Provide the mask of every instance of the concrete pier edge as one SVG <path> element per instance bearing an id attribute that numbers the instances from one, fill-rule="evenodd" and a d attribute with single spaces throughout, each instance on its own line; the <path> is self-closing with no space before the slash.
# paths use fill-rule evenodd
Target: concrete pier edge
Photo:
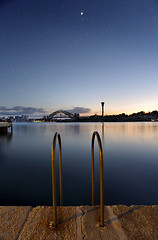
<path id="1" fill-rule="evenodd" d="M 31 207 L 29 206 L 0 206 L 0 240 L 4 240 L 41 239 L 75 239 L 79 240 L 86 239 L 120 239 L 124 240 L 129 239 L 158 239 L 158 205 L 147 206 L 137 205 L 126 206 L 124 205 L 116 205 L 112 206 L 104 206 L 104 227 L 100 227 L 99 221 L 100 207 L 98 206 L 69 206 L 57 207 L 57 214 L 58 224 L 57 229 L 53 227 L 53 211 L 52 207 L 46 206 Z"/>

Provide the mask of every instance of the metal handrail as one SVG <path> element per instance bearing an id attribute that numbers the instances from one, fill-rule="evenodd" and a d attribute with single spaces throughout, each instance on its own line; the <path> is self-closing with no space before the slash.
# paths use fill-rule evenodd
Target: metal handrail
<path id="1" fill-rule="evenodd" d="M 95 135 L 97 138 L 99 147 L 100 161 L 100 226 L 103 227 L 104 225 L 104 184 L 103 167 L 103 153 L 101 140 L 98 132 L 96 131 L 95 131 L 92 136 L 91 147 L 92 166 L 92 206 L 94 206 L 94 145 Z"/>
<path id="2" fill-rule="evenodd" d="M 59 134 L 56 132 L 53 139 L 52 152 L 52 185 L 53 201 L 53 224 L 55 228 L 57 225 L 57 209 L 56 192 L 56 182 L 55 169 L 56 171 L 55 166 L 55 151 L 56 143 L 56 139 L 58 136 L 59 152 L 59 171 L 60 187 L 60 205 L 63 205 L 62 196 L 62 156 L 61 139 L 60 134 Z"/>

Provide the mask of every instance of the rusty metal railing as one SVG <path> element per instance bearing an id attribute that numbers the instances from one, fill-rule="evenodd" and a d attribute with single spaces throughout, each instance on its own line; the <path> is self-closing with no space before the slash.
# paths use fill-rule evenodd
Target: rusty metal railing
<path id="1" fill-rule="evenodd" d="M 92 166 L 92 206 L 94 206 L 94 145 L 95 135 L 97 138 L 99 147 L 100 163 L 100 226 L 103 227 L 104 225 L 104 184 L 103 167 L 103 153 L 101 140 L 98 132 L 96 131 L 95 131 L 92 136 L 91 146 L 91 150 Z"/>
<path id="2" fill-rule="evenodd" d="M 59 151 L 59 171 L 60 187 L 60 203 L 61 207 L 63 205 L 62 196 L 62 154 L 61 139 L 60 134 L 59 134 L 56 132 L 53 139 L 52 152 L 52 186 L 53 202 L 53 226 L 56 227 L 57 225 L 57 208 L 56 191 L 56 177 L 55 170 L 56 172 L 55 163 L 55 152 L 56 144 L 56 140 L 58 137 Z"/>

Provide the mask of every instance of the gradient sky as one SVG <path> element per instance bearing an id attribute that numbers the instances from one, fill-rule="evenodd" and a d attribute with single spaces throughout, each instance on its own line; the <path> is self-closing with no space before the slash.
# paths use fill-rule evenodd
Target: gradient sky
<path id="1" fill-rule="evenodd" d="M 158 0 L 0 0 L 0 115 L 15 109 L 19 106 L 23 109 L 36 109 L 38 113 L 49 113 L 61 109 L 70 110 L 77 107 L 84 108 L 92 109 L 88 114 L 101 113 L 101 107 L 100 102 L 105 100 L 105 114 L 121 113 L 124 112 L 128 114 L 133 112 L 158 110 L 158 7 Z"/>

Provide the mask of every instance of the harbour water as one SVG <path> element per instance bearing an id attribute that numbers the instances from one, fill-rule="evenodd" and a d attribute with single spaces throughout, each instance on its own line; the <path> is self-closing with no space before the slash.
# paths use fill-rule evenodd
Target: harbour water
<path id="1" fill-rule="evenodd" d="M 63 168 L 63 201 L 64 205 L 91 205 L 91 139 L 93 131 L 98 131 L 102 140 L 104 161 L 104 199 L 105 205 L 123 204 L 127 205 L 136 204 L 150 205 L 154 204 L 158 204 L 158 190 L 157 192 L 158 181 L 158 122 L 138 122 L 136 123 L 13 123 L 13 134 L 4 135 L 0 135 L 0 205 L 29 205 L 33 206 L 42 205 L 52 205 L 51 168 L 51 152 L 53 135 L 56 131 L 61 134 L 62 142 Z M 95 204 L 99 204 L 99 154 L 97 142 L 95 144 Z M 56 149 L 56 162 L 57 170 L 56 174 L 58 190 L 57 197 L 59 202 L 58 146 Z"/>

